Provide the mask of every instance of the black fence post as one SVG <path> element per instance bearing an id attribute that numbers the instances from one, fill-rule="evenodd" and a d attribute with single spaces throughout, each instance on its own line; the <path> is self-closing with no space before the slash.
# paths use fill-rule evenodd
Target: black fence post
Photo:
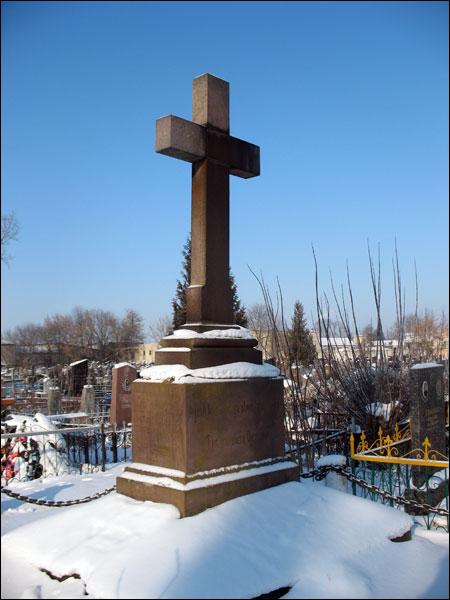
<path id="1" fill-rule="evenodd" d="M 84 452 L 84 462 L 85 464 L 89 464 L 90 463 L 89 456 L 89 434 L 85 435 L 83 440 Z"/>
<path id="2" fill-rule="evenodd" d="M 113 462 L 116 463 L 118 462 L 117 441 L 117 437 L 116 424 L 113 425 L 112 440 L 112 441 Z"/>
<path id="3" fill-rule="evenodd" d="M 104 422 L 101 422 L 101 456 L 102 462 L 101 471 L 103 472 L 105 471 L 106 455 L 106 435 L 104 429 Z"/>
<path id="4" fill-rule="evenodd" d="M 94 432 L 94 438 L 93 436 L 94 442 L 94 447 L 95 459 L 95 463 L 96 467 L 99 463 L 98 448 L 98 433 L 96 432 Z"/>
<path id="5" fill-rule="evenodd" d="M 123 432 L 122 436 L 123 444 L 123 459 L 125 463 L 127 459 L 127 439 L 126 424 L 124 420 L 123 423 Z"/>
<path id="6" fill-rule="evenodd" d="M 350 445 L 350 439 L 349 440 L 349 446 L 348 450 L 349 456 L 349 462 L 352 474 L 353 476 L 354 474 L 355 476 L 357 467 L 356 462 L 352 457 L 352 453 Z M 353 434 L 353 439 L 355 439 L 356 431 L 356 422 L 355 417 L 351 417 L 351 429 L 350 438 Z M 355 497 L 357 495 L 356 488 L 356 484 L 353 480 L 352 483 L 352 493 Z"/>

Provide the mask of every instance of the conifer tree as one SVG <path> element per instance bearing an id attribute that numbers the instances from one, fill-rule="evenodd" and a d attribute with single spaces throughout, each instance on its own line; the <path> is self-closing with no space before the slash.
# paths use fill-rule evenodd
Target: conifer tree
<path id="1" fill-rule="evenodd" d="M 289 356 L 291 363 L 302 364 L 306 366 L 312 364 L 317 355 L 313 340 L 307 326 L 302 303 L 297 301 L 294 306 L 294 311 L 292 319 L 291 327 L 288 334 L 289 346 Z"/>
<path id="2" fill-rule="evenodd" d="M 232 295 L 232 305 L 233 311 L 234 323 L 243 327 L 248 327 L 248 322 L 246 313 L 245 308 L 242 304 L 238 296 L 237 287 L 234 276 L 230 270 L 229 276 L 230 284 Z"/>
<path id="3" fill-rule="evenodd" d="M 175 296 L 172 301 L 172 308 L 173 318 L 172 316 L 173 329 L 181 327 L 186 323 L 186 290 L 190 283 L 191 267 L 191 237 L 189 236 L 186 243 L 183 248 L 183 261 L 181 277 L 177 282 L 176 291 Z M 234 323 L 247 328 L 247 317 L 245 312 L 245 308 L 238 297 L 237 286 L 233 275 L 230 270 L 229 279 L 232 296 L 232 300 Z"/>
<path id="4" fill-rule="evenodd" d="M 173 329 L 177 329 L 186 323 L 186 290 L 190 283 L 191 265 L 191 237 L 189 236 L 183 248 L 182 255 L 183 253 L 183 262 L 182 267 L 181 280 L 177 280 L 177 283 L 175 296 L 172 301 L 172 311 L 173 315 L 172 319 Z"/>

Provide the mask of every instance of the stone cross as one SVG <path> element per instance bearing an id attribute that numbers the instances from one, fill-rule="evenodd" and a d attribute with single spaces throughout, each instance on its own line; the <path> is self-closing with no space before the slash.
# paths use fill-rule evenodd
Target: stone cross
<path id="1" fill-rule="evenodd" d="M 189 379 L 175 383 L 168 378 L 163 381 L 137 379 L 132 382 L 133 461 L 117 479 L 117 492 L 139 500 L 170 503 L 177 507 L 182 517 L 193 515 L 230 499 L 299 479 L 299 467 L 284 457 L 284 415 L 283 382 L 281 377 L 250 377 L 239 379 L 205 379 L 201 385 Z M 192 163 L 192 235 L 191 280 L 187 296 L 187 325 L 198 332 L 232 326 L 232 305 L 229 281 L 229 174 L 246 178 L 259 175 L 259 147 L 229 136 L 229 83 L 207 74 L 193 80 L 193 122 L 167 115 L 157 121 L 157 151 Z M 155 352 L 156 365 L 182 364 L 191 369 L 241 362 L 262 365 L 262 355 L 254 338 L 196 336 L 189 338 L 167 336 L 161 340 L 161 348 Z"/>
<path id="2" fill-rule="evenodd" d="M 156 152 L 177 158 L 192 163 L 191 281 L 187 291 L 187 324 L 192 327 L 217 324 L 230 325 L 233 321 L 232 299 L 229 281 L 229 174 L 248 179 L 260 174 L 259 147 L 229 135 L 229 83 L 210 74 L 205 74 L 193 79 L 193 117 L 190 121 L 171 115 L 160 118 L 156 123 Z"/>

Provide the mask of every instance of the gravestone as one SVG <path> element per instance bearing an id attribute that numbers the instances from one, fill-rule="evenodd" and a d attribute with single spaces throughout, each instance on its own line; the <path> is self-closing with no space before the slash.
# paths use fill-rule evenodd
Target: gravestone
<path id="1" fill-rule="evenodd" d="M 49 385 L 47 388 L 47 404 L 48 414 L 52 415 L 61 414 L 61 393 L 59 388 L 53 385 Z M 52 381 L 49 379 L 50 383 Z"/>
<path id="2" fill-rule="evenodd" d="M 296 464 L 284 458 L 284 410 L 282 377 L 243 378 L 184 382 L 135 380 L 132 385 L 133 433 L 133 462 L 117 480 L 117 491 L 136 499 L 170 503 L 176 505 L 182 517 L 192 515 L 232 498 L 298 479 L 299 470 Z M 156 355 L 156 365 L 180 364 L 193 369 L 235 363 L 262 364 L 262 353 L 256 349 L 257 339 L 220 334 L 221 330 L 239 329 L 233 322 L 232 300 L 229 285 L 229 174 L 248 179 L 259 175 L 259 147 L 229 135 L 229 83 L 206 73 L 193 81 L 193 121 L 188 121 L 171 115 L 158 119 L 156 126 L 156 151 L 192 163 L 191 260 L 191 280 L 187 292 L 187 323 L 182 327 L 201 335 L 164 338 Z M 220 332 L 213 337 L 200 334 L 215 330 Z"/>
<path id="3" fill-rule="evenodd" d="M 445 366 L 435 363 L 420 363 L 413 366 L 410 370 L 410 414 L 411 436 L 411 448 L 427 451 L 431 460 L 442 460 L 446 453 L 445 416 L 444 385 L 443 376 Z M 405 497 L 421 503 L 437 506 L 448 492 L 448 483 L 445 478 L 435 477 L 430 486 L 425 483 L 441 468 L 434 469 L 428 466 L 412 466 L 411 471 L 411 476 L 413 487 L 405 491 Z M 411 514 L 423 514 L 427 512 L 407 505 L 404 510 Z M 429 446 L 425 448 L 426 441 L 427 437 Z M 436 455 L 433 451 L 437 451 L 441 455 Z"/>
<path id="4" fill-rule="evenodd" d="M 43 393 L 44 395 L 48 395 L 49 388 L 53 386 L 53 383 L 51 378 L 49 377 L 45 377 L 42 382 L 43 386 Z"/>
<path id="5" fill-rule="evenodd" d="M 112 424 L 120 425 L 124 422 L 127 423 L 131 422 L 132 416 L 131 407 L 131 384 L 136 377 L 137 371 L 133 366 L 127 363 L 121 363 L 114 366 L 112 370 L 112 390 L 111 397 L 110 420 Z"/>
<path id="6" fill-rule="evenodd" d="M 443 378 L 444 366 L 436 363 L 420 363 L 413 366 L 410 370 L 410 418 L 411 426 L 412 448 L 421 448 L 426 436 L 429 440 L 433 449 L 445 455 L 446 449 L 445 416 L 444 383 Z"/>
<path id="7" fill-rule="evenodd" d="M 69 372 L 68 376 L 69 378 L 68 395 L 74 397 L 81 396 L 83 388 L 87 381 L 88 371 L 88 359 L 82 359 L 74 362 L 69 365 Z"/>
<path id="8" fill-rule="evenodd" d="M 87 414 L 91 414 L 96 412 L 96 407 L 95 390 L 94 386 L 90 384 L 87 384 L 83 386 L 80 403 L 80 410 L 87 413 Z"/>

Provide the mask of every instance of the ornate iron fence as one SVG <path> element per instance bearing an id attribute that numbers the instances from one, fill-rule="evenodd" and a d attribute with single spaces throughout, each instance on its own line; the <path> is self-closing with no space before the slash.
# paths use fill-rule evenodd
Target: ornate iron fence
<path id="1" fill-rule="evenodd" d="M 1 481 L 3 486 L 15 481 L 25 481 L 41 477 L 58 476 L 65 474 L 88 472 L 104 470 L 107 463 L 115 463 L 128 460 L 131 456 L 131 428 L 118 429 L 107 426 L 103 424 L 93 426 L 57 429 L 44 431 L 17 431 L 2 434 L 1 459 Z"/>
<path id="2" fill-rule="evenodd" d="M 413 515 L 429 529 L 433 527 L 449 530 L 449 519 L 448 515 L 449 505 L 448 474 L 449 462 L 447 457 L 432 449 L 428 437 L 424 439 L 422 447 L 402 452 L 402 444 L 410 441 L 407 429 L 402 433 L 397 427 L 393 436 L 384 436 L 380 427 L 377 440 L 370 445 L 363 431 L 355 450 L 354 434 L 350 436 L 351 469 L 354 476 L 368 483 L 368 487 L 358 486 L 352 482 L 352 493 L 377 502 L 387 503 L 392 507 L 406 506 L 405 510 Z M 420 509 L 412 503 L 446 509 L 447 515 L 441 515 L 426 509 Z M 388 493 L 384 496 L 376 490 L 383 490 Z M 413 501 L 409 506 L 408 501 Z"/>

